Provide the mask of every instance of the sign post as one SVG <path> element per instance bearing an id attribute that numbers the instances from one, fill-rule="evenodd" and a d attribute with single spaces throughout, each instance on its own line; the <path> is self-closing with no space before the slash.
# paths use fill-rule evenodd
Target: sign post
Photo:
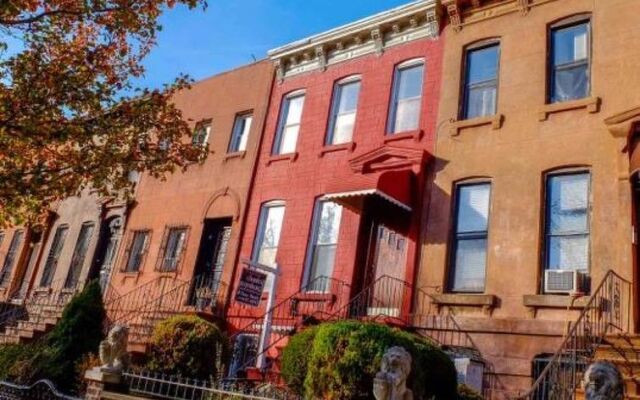
<path id="1" fill-rule="evenodd" d="M 271 335 L 273 315 L 273 309 L 275 302 L 276 294 L 276 290 L 279 274 L 277 262 L 273 267 L 261 264 L 253 261 L 246 260 L 242 262 L 247 266 L 242 273 L 238 290 L 236 294 L 236 301 L 252 306 L 257 307 L 260 302 L 268 273 L 273 277 L 266 305 L 266 312 L 264 317 L 258 348 L 258 355 L 256 367 L 262 369 L 265 367 L 266 359 L 265 349 L 267 348 Z"/>

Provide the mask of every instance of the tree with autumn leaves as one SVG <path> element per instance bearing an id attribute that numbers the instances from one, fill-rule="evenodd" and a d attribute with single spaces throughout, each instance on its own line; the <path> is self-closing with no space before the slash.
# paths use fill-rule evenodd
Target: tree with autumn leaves
<path id="1" fill-rule="evenodd" d="M 183 75 L 159 90 L 135 88 L 133 81 L 144 74 L 142 61 L 155 45 L 160 26 L 158 20 L 163 11 L 178 6 L 193 8 L 206 7 L 204 0 L 0 0 L 0 225 L 32 223 L 54 202 L 79 193 L 83 189 L 90 188 L 105 196 L 130 196 L 133 188 L 131 173 L 144 172 L 158 178 L 203 160 L 208 148 L 191 145 L 189 126 L 171 100 L 175 93 L 188 87 L 190 81 Z"/>

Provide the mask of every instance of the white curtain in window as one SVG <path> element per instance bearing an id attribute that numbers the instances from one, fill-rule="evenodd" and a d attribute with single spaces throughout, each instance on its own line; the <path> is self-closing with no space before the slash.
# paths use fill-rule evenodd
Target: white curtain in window
<path id="1" fill-rule="evenodd" d="M 481 87 L 471 88 L 469 91 L 466 117 L 471 118 L 494 115 L 496 111 L 496 95 L 497 91 L 495 86 L 485 86 Z"/>
<path id="2" fill-rule="evenodd" d="M 457 244 L 455 262 L 454 291 L 483 291 L 485 283 L 486 260 L 487 256 L 486 251 L 487 243 L 487 239 L 477 239 L 473 240 L 460 240 Z"/>
<path id="3" fill-rule="evenodd" d="M 414 98 L 412 99 L 402 100 L 398 102 L 397 106 L 395 124 L 395 132 L 404 132 L 418 129 L 419 125 L 421 98 Z"/>
<path id="4" fill-rule="evenodd" d="M 588 235 L 579 235 L 575 236 L 571 236 L 551 237 L 549 244 L 549 269 L 572 270 L 587 270 L 589 266 L 589 242 Z"/>

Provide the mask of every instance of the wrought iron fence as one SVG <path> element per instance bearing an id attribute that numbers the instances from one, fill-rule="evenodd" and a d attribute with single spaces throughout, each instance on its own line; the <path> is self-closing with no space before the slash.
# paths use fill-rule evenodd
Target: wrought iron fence
<path id="1" fill-rule="evenodd" d="M 154 397 L 152 398 L 179 400 L 220 400 L 224 399 L 271 400 L 302 400 L 284 388 L 245 380 L 228 381 L 215 383 L 213 381 L 192 379 L 185 378 L 146 371 L 128 371 L 123 374 L 124 380 L 129 389 L 130 393 Z"/>
<path id="2" fill-rule="evenodd" d="M 15 384 L 8 382 L 0 381 L 0 400 L 81 400 L 79 399 L 59 392 L 51 382 L 47 380 L 41 380 L 29 386 Z"/>
<path id="3" fill-rule="evenodd" d="M 551 357 L 549 362 L 539 375 L 531 389 L 523 395 L 515 398 L 519 400 L 573 400 L 580 382 L 580 378 L 593 359 L 598 346 L 605 344 L 608 336 L 614 334 L 623 334 L 629 330 L 630 319 L 631 283 L 614 272 L 609 271 L 591 297 L 577 320 L 572 326 L 558 351 Z"/>

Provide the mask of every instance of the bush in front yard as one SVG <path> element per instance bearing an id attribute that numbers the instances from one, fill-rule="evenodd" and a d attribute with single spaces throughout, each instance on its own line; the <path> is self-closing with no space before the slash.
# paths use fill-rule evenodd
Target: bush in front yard
<path id="1" fill-rule="evenodd" d="M 76 367 L 79 361 L 89 353 L 96 353 L 103 336 L 102 324 L 105 314 L 100 287 L 95 281 L 86 286 L 84 290 L 73 298 L 65 308 L 61 318 L 53 330 L 40 340 L 31 344 L 5 346 L 0 348 L 0 378 L 23 384 L 29 384 L 41 379 L 50 379 L 62 392 L 74 392 L 77 384 Z"/>
<path id="2" fill-rule="evenodd" d="M 434 345 L 423 338 L 385 325 L 352 321 L 341 322 L 323 324 L 315 328 L 315 336 L 305 331 L 293 337 L 288 346 L 293 346 L 297 357 L 282 358 L 282 370 L 295 370 L 307 359 L 304 386 L 304 397 L 337 400 L 368 399 L 372 398 L 373 379 L 380 368 L 381 361 L 388 348 L 400 345 L 412 354 L 412 369 L 408 384 L 413 391 L 414 399 L 456 400 L 457 396 L 457 375 L 454 365 L 447 355 Z M 282 375 L 293 390 L 297 390 L 299 383 L 299 374 L 291 374 L 287 376 Z M 308 356 L 295 349 L 304 346 L 304 342 L 313 344 L 307 346 Z M 309 335 L 300 339 L 295 337 L 300 335 Z"/>
<path id="3" fill-rule="evenodd" d="M 290 339 L 282 354 L 282 359 L 281 375 L 293 392 L 301 396 L 304 394 L 304 383 L 307 372 L 307 367 L 311 353 L 311 349 L 317 332 L 317 326 L 313 326 L 307 328 L 290 338 Z"/>
<path id="4" fill-rule="evenodd" d="M 170 318 L 158 324 L 154 330 L 150 345 L 149 359 L 147 366 L 152 371 L 170 375 L 174 375 L 197 379 L 207 379 L 217 374 L 217 360 L 220 356 L 224 364 L 228 351 L 228 340 L 217 326 L 197 316 L 185 316 L 181 315 Z"/>

